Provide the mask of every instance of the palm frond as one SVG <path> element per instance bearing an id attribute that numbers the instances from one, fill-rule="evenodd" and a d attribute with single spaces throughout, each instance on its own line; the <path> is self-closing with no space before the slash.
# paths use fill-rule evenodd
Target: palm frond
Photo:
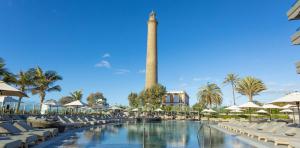
<path id="1" fill-rule="evenodd" d="M 59 91 L 57 92 L 61 91 L 61 87 L 58 85 L 51 87 L 47 89 L 47 92 L 52 92 Z"/>
<path id="2" fill-rule="evenodd" d="M 238 82 L 238 83 L 236 87 L 237 92 L 241 93 L 240 94 L 248 96 L 249 100 L 249 101 L 253 101 L 252 97 L 253 98 L 256 94 L 257 95 L 261 92 L 267 89 L 264 83 L 259 79 L 249 76 L 242 79 Z"/>
<path id="3" fill-rule="evenodd" d="M 222 93 L 220 87 L 213 83 L 208 83 L 208 84 L 200 88 L 200 89 L 197 94 L 198 98 L 200 104 L 210 105 L 210 106 L 214 104 L 220 105 L 221 104 L 223 99 L 222 98 Z"/>

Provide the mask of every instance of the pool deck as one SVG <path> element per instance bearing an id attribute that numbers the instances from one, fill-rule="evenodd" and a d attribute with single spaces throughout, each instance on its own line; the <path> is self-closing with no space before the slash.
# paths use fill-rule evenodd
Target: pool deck
<path id="1" fill-rule="evenodd" d="M 225 133 L 229 135 L 234 136 L 241 141 L 242 141 L 252 146 L 259 148 L 286 148 L 288 147 L 283 145 L 275 146 L 274 143 L 270 142 L 266 142 L 260 141 L 256 139 L 248 137 L 247 136 L 234 133 L 231 132 L 217 126 L 218 125 L 212 125 L 211 123 L 210 127 L 211 127 Z"/>

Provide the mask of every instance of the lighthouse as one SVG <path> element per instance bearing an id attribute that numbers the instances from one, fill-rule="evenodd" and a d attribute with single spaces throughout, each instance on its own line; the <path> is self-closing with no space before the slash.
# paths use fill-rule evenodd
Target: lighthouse
<path id="1" fill-rule="evenodd" d="M 148 89 L 156 85 L 158 81 L 158 76 L 157 66 L 158 62 L 157 57 L 157 24 L 156 15 L 154 11 L 152 11 L 149 16 L 149 19 L 147 25 L 148 25 L 147 40 L 147 47 L 146 66 L 146 72 L 145 89 Z"/>

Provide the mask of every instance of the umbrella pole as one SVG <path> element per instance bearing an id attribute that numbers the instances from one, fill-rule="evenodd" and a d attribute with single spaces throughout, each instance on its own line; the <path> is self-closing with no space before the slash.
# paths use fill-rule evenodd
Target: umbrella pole
<path id="1" fill-rule="evenodd" d="M 296 102 L 297 107 L 298 111 L 299 119 L 299 123 L 298 123 L 300 126 L 300 110 L 299 112 L 300 108 L 299 110 L 299 104 L 300 102 Z"/>
<path id="2" fill-rule="evenodd" d="M 270 117 L 270 122 L 271 120 L 271 108 L 269 109 Z"/>
<path id="3" fill-rule="evenodd" d="M 293 123 L 295 123 L 295 118 L 294 109 L 292 108 L 293 113 L 292 111 L 293 115 Z"/>
<path id="4" fill-rule="evenodd" d="M 250 116 L 249 115 L 249 120 L 251 123 L 251 108 L 249 108 L 249 112 Z"/>

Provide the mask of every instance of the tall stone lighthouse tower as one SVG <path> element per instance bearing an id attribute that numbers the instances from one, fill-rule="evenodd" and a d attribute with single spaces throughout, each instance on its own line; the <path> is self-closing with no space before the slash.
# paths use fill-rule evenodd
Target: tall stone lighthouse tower
<path id="1" fill-rule="evenodd" d="M 150 14 L 148 22 L 148 26 L 147 43 L 147 48 L 146 67 L 146 76 L 145 89 L 148 89 L 157 84 L 158 79 L 157 74 L 157 26 L 156 15 L 154 11 L 153 10 Z"/>

